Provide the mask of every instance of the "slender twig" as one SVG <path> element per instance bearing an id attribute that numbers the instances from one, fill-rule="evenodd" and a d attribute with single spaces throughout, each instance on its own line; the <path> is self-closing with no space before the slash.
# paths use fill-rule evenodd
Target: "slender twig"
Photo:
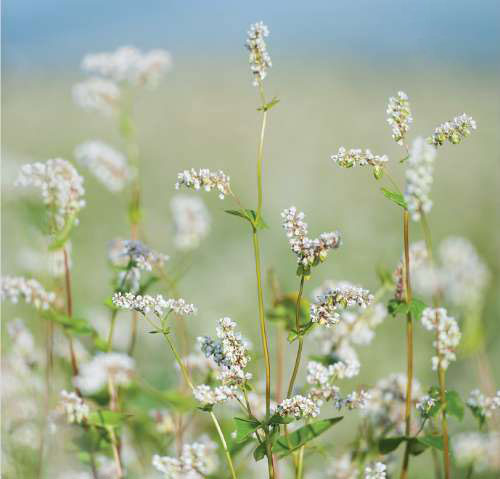
<path id="1" fill-rule="evenodd" d="M 296 330 L 298 337 L 298 347 L 292 375 L 290 379 L 288 388 L 287 393 L 287 398 L 290 398 L 293 392 L 293 389 L 300 365 L 302 353 L 303 345 L 303 336 L 301 332 L 300 317 L 301 306 L 301 302 L 305 277 L 302 275 L 301 277 L 299 291 L 297 296 L 296 309 L 296 316 L 295 320 Z"/>

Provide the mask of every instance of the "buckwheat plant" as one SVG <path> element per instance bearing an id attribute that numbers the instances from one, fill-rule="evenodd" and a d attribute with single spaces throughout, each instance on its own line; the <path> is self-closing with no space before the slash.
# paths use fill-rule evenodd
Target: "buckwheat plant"
<path id="1" fill-rule="evenodd" d="M 171 182 L 171 222 L 164 227 L 172 242 L 156 250 L 157 235 L 148 235 L 147 218 L 142 217 L 141 162 L 133 111 L 142 88 L 154 89 L 171 68 L 171 57 L 164 49 L 143 52 L 131 46 L 85 56 L 81 67 L 90 76 L 72 89 L 75 102 L 85 110 L 99 112 L 117 124 L 123 144 L 116 148 L 98 139 L 83 142 L 73 150 L 77 166 L 85 168 L 113 194 L 125 196 L 129 203 L 127 232 L 108 242 L 109 286 L 101 299 L 107 314 L 86 307 L 87 299 L 73 296 L 73 278 L 71 238 L 76 228 L 85 229 L 78 217 L 86 202 L 82 175 L 70 161 L 58 158 L 22 166 L 16 185 L 37 189 L 45 220 L 42 231 L 48 248 L 36 254 L 50 258 L 51 275 L 39 268 L 19 276 L 2 276 L 1 299 L 33 317 L 6 319 L 7 347 L 2 366 L 6 477 L 59 478 L 56 469 L 59 455 L 72 454 L 72 463 L 60 479 L 128 479 L 160 475 L 166 479 L 189 479 L 266 477 L 272 479 L 323 477 L 334 479 L 387 479 L 412 477 L 413 456 L 430 453 L 435 479 L 452 477 L 452 467 L 465 468 L 467 479 L 487 471 L 498 472 L 500 391 L 495 388 L 485 350 L 485 335 L 481 319 L 492 273 L 468 240 L 452 236 L 443 241 L 434 255 L 428 218 L 432 209 L 431 191 L 437 148 L 462 142 L 477 126 L 466 113 L 440 126 L 426 138 L 409 139 L 413 119 L 409 98 L 403 91 L 390 98 L 386 111 L 393 140 L 402 149 L 399 163 L 367 148 L 337 148 L 331 159 L 336 167 L 370 169 L 376 181 L 388 181 L 391 186 L 381 191 L 402 213 L 402 251 L 396 252 L 394 269 L 379 268 L 380 287 L 365 289 L 355 278 L 339 279 L 335 266 L 339 251 L 351 251 L 334 224 L 320 234 L 312 234 L 303 213 L 293 205 L 269 220 L 288 256 L 288 278 L 282 281 L 272 267 L 264 268 L 261 253 L 261 233 L 265 229 L 263 181 L 268 120 L 279 99 L 268 97 L 265 86 L 272 64 L 267 44 L 271 30 L 260 21 L 250 26 L 246 40 L 251 81 L 257 90 L 257 110 L 261 123 L 257 141 L 255 202 L 249 206 L 231 182 L 230 172 L 185 165 Z M 179 278 L 186 273 L 185 264 L 202 244 L 213 225 L 201 194 L 216 194 L 223 204 L 231 204 L 225 212 L 247 225 L 252 244 L 255 279 L 253 327 L 233 314 L 225 303 L 219 316 L 212 315 L 195 299 L 197 291 L 180 295 Z M 383 377 L 358 380 L 365 367 L 362 357 L 379 360 L 379 350 L 369 356 L 369 346 L 391 317 L 404 317 L 406 341 L 406 365 L 396 364 L 395 372 Z M 464 402 L 458 392 L 447 388 L 446 372 L 456 368 L 456 361 L 470 354 L 477 359 L 480 383 Z M 422 325 L 433 357 L 421 361 L 436 378 L 435 384 L 425 385 L 414 376 L 414 328 Z M 345 447 L 334 436 L 320 445 L 318 438 L 329 433 L 347 415 L 352 439 Z M 465 431 L 453 437 L 449 419 L 463 419 L 466 408 L 477 422 L 477 431 Z M 423 241 L 410 241 L 410 218 L 422 231 Z M 405 185 L 400 187 L 391 171 L 403 164 Z M 161 351 L 141 347 L 148 339 L 162 345 Z M 192 332 L 211 325 L 213 334 L 192 336 Z M 255 346 L 247 339 L 254 329 L 259 331 L 259 344 Z M 161 364 L 154 376 L 144 358 Z M 269 271 L 269 292 L 264 285 L 263 270 Z M 123 327 L 122 317 L 131 318 L 130 331 Z M 104 263 L 106 250 L 94 253 Z M 295 285 L 288 291 L 280 285 Z"/>

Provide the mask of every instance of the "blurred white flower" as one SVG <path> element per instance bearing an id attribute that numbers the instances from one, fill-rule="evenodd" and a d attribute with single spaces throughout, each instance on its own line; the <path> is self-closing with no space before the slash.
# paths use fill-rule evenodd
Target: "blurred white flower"
<path id="1" fill-rule="evenodd" d="M 419 221 L 421 217 L 421 212 L 429 213 L 432 207 L 432 202 L 429 196 L 433 179 L 434 162 L 436 154 L 436 149 L 427 143 L 423 138 L 420 137 L 415 139 L 412 145 L 407 163 L 406 172 L 406 186 L 404 196 L 408 205 L 408 209 L 414 221 Z"/>
<path id="2" fill-rule="evenodd" d="M 116 84 L 112 81 L 100 78 L 94 77 L 74 85 L 72 92 L 74 102 L 83 109 L 89 111 L 96 111 L 107 116 L 117 112 L 119 105 L 121 95 L 120 90 Z"/>
<path id="3" fill-rule="evenodd" d="M 74 379 L 74 385 L 84 393 L 90 395 L 98 392 L 103 388 L 111 381 L 115 387 L 121 386 L 125 387 L 129 385 L 135 372 L 135 362 L 133 358 L 123 353 L 112 352 L 110 353 L 99 353 L 89 362 L 81 365 L 79 373 Z"/>
<path id="4" fill-rule="evenodd" d="M 32 186 L 41 190 L 43 200 L 55 222 L 57 229 L 63 229 L 67 222 L 72 219 L 78 225 L 78 219 L 75 215 L 86 205 L 83 198 L 85 191 L 83 185 L 83 179 L 71 163 L 61 158 L 57 158 L 48 160 L 44 163 L 39 162 L 23 165 L 18 178 L 16 184 L 23 187 Z"/>
<path id="5" fill-rule="evenodd" d="M 175 235 L 174 242 L 176 247 L 181 250 L 190 250 L 198 247 L 202 239 L 206 237 L 210 228 L 210 216 L 204 202 L 198 197 L 182 195 L 175 195 L 172 199 L 170 204 L 174 222 L 175 230 Z"/>
<path id="6" fill-rule="evenodd" d="M 16 305 L 21 298 L 28 304 L 32 304 L 36 309 L 47 310 L 54 302 L 56 298 L 55 293 L 46 291 L 38 281 L 34 279 L 27 279 L 23 277 L 1 276 L 1 300 L 3 301 L 7 299 Z"/>
<path id="7" fill-rule="evenodd" d="M 76 148 L 74 154 L 77 162 L 87 167 L 98 180 L 112 192 L 118 192 L 122 190 L 126 187 L 134 176 L 134 174 L 128 165 L 124 155 L 102 141 L 94 140 L 80 144 Z"/>

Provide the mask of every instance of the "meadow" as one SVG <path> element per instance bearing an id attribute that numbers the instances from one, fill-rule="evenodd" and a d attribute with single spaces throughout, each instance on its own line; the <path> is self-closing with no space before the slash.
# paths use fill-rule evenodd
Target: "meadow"
<path id="1" fill-rule="evenodd" d="M 434 205 L 428 216 L 434 246 L 449 236 L 465 237 L 472 243 L 491 273 L 481 313 L 485 353 L 492 368 L 491 380 L 500 385 L 499 283 L 500 277 L 498 138 L 500 123 L 497 72 L 479 68 L 467 71 L 452 65 L 418 64 L 396 69 L 390 65 L 359 65 L 345 58 L 309 60 L 308 65 L 273 57 L 274 65 L 265 81 L 266 98 L 279 97 L 279 102 L 270 109 L 264 146 L 262 216 L 269 227 L 260 231 L 265 312 L 272 311 L 273 291 L 269 280 L 271 270 L 282 291 L 296 298 L 300 280 L 279 213 L 293 205 L 303 212 L 312 235 L 339 229 L 343 242 L 305 283 L 303 295 L 308 301 L 325 280 L 348 281 L 374 292 L 381 286 L 377 271 L 395 271 L 403 254 L 401 208 L 382 195 L 380 181 L 375 180 L 369 168 L 341 169 L 329 159 L 341 146 L 366 148 L 388 155 L 395 180 L 404 185 L 405 164 L 397 163 L 405 155 L 392 138 L 386 119 L 387 99 L 401 89 L 409 95 L 413 119 L 408 137 L 429 136 L 437 125 L 465 111 L 477 121 L 478 128 L 459 145 L 447 144 L 437 150 L 431 195 Z M 229 198 L 220 201 L 215 193 L 188 192 L 203 198 L 211 218 L 209 232 L 197 248 L 185 253 L 176 248 L 171 204 L 178 172 L 191 168 L 221 170 L 231 177 L 231 188 L 247 208 L 257 207 L 256 159 L 261 119 L 257 89 L 252 87 L 244 50 L 240 63 L 229 69 L 219 60 L 174 58 L 173 67 L 154 90 L 140 89 L 135 97 L 133 114 L 137 132 L 142 213 L 138 236 L 150 247 L 171 257 L 164 268 L 175 281 L 175 292 L 198 307 L 198 315 L 184 319 L 186 340 L 178 343 L 185 353 L 195 350 L 197 336 L 214 335 L 216 320 L 229 315 L 252 345 L 250 369 L 257 389 L 263 392 L 264 364 L 261 347 L 252 240 L 247 221 L 223 212 L 234 207 Z M 5 76 L 3 85 L 2 206 L 2 275 L 34 277 L 63 295 L 64 288 L 46 274 L 41 257 L 47 256 L 47 243 L 36 227 L 44 213 L 38 197 L 13 186 L 22 164 L 59 157 L 73 161 L 75 146 L 96 137 L 124 151 L 125 146 L 115 120 L 80 110 L 71 99 L 71 87 L 83 77 L 77 72 L 54 71 Z M 115 238 L 129 239 L 128 194 L 109 192 L 88 170 L 74 163 L 84 180 L 86 206 L 78 213 L 79 223 L 71 232 L 73 316 L 86 319 L 104 339 L 109 329 L 109 299 L 115 287 L 108 260 L 108 243 Z M 88 463 L 74 447 L 57 447 L 64 437 L 75 436 L 67 427 L 49 438 L 43 469 L 38 469 L 38 449 L 18 445 L 4 418 L 3 451 L 6 478 L 37 477 L 81 477 L 68 474 Z M 370 345 L 357 348 L 361 365 L 359 375 L 342 381 L 342 391 L 373 387 L 379 379 L 394 373 L 406 374 L 405 318 L 387 316 Z M 161 334 L 148 334 L 150 326 L 140 319 L 134 355 L 138 375 L 159 391 L 175 391 L 181 375 Z M 339 475 L 324 476 L 328 462 L 349 450 L 361 417 L 355 410 L 305 450 L 305 478 L 344 478 Z M 152 433 L 150 425 L 131 433 L 126 447 L 136 447 L 125 475 L 98 475 L 99 479 L 111 478 L 160 477 L 151 467 L 152 454 L 176 455 L 168 434 Z M 457 359 L 447 370 L 446 385 L 466 399 L 471 390 L 482 386 L 475 355 L 458 348 Z M 37 345 L 43 349 L 46 326 L 29 305 L 2 304 L 2 351 L 5 356 L 12 352 L 12 341 L 4 330 L 11 319 L 22 318 L 33 332 Z M 415 372 L 424 392 L 438 381 L 430 363 L 433 352 L 432 335 L 414 320 Z M 273 382 L 279 362 L 283 362 L 286 383 L 295 358 L 297 342 L 287 343 L 277 324 L 267 317 Z M 181 408 L 175 400 L 162 404 L 157 395 L 138 394 L 130 399 L 130 413 L 148 423 L 148 410 Z M 267 477 L 266 459 L 254 464 L 249 444 L 233 458 L 239 478 Z M 55 409 L 60 389 L 70 389 L 67 364 L 56 364 L 48 404 Z M 435 477 L 431 452 L 412 457 L 409 478 Z M 117 351 L 126 351 L 131 328 L 130 313 L 118 314 L 113 345 Z M 217 444 L 218 438 L 204 412 L 190 405 L 198 428 L 188 433 L 194 441 L 204 432 Z M 223 405 L 214 408 L 228 439 L 234 427 L 235 408 Z M 448 418 L 453 433 L 476 429 L 476 418 L 467 410 L 463 421 Z M 452 477 L 496 478 L 499 471 L 471 471 L 454 465 Z M 307 358 L 319 352 L 307 339 L 297 384 L 305 383 Z M 231 477 L 219 447 L 219 468 L 205 474 L 179 477 Z M 282 459 L 276 478 L 298 477 L 296 464 Z M 391 456 L 388 478 L 399 478 L 403 447 Z M 170 288 L 159 279 L 147 293 L 172 296 Z M 410 221 L 411 242 L 424 239 L 420 222 Z M 326 404 L 324 417 L 336 415 L 334 408 Z M 14 406 L 3 402 L 4 415 Z M 283 357 L 278 359 L 277 345 L 283 348 Z M 36 415 L 44 416 L 41 404 Z M 90 347 L 88 336 L 81 340 Z"/>

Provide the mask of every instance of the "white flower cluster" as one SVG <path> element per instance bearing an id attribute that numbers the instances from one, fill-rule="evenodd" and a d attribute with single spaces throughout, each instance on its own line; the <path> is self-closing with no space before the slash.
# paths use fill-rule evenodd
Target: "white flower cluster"
<path id="1" fill-rule="evenodd" d="M 454 438 L 452 444 L 455 459 L 459 465 L 464 467 L 474 465 L 474 471 L 479 474 L 485 472 L 496 472 L 500 471 L 500 454 L 497 453 L 500 451 L 500 432 L 481 433 L 472 432 L 457 434 Z"/>
<path id="2" fill-rule="evenodd" d="M 423 312 L 421 318 L 422 324 L 428 331 L 436 331 L 437 339 L 432 343 L 436 349 L 437 355 L 432 358 L 432 364 L 433 370 L 437 370 L 439 366 L 444 369 L 448 369 L 449 363 L 456 360 L 455 352 L 461 338 L 461 334 L 456 320 L 448 315 L 446 309 L 442 308 L 426 308 Z"/>
<path id="3" fill-rule="evenodd" d="M 337 154 L 331 155 L 330 159 L 339 166 L 345 168 L 350 168 L 356 166 L 364 166 L 368 165 L 373 167 L 382 168 L 389 160 L 386 155 L 375 155 L 368 149 L 363 150 L 361 149 L 350 149 L 348 150 L 344 147 L 340 147 Z"/>
<path id="4" fill-rule="evenodd" d="M 60 404 L 66 415 L 69 423 L 75 423 L 80 424 L 88 418 L 90 411 L 88 406 L 81 397 L 80 397 L 74 392 L 68 392 L 65 390 L 61 390 L 61 399 Z"/>
<path id="5" fill-rule="evenodd" d="M 133 85 L 142 85 L 155 86 L 164 74 L 171 68 L 172 62 L 170 54 L 166 50 L 156 49 L 146 52 L 142 52 L 135 47 L 125 46 L 118 49 L 112 52 L 106 52 L 87 54 L 82 61 L 82 69 L 88 72 L 107 77 L 116 82 L 127 82 Z"/>
<path id="6" fill-rule="evenodd" d="M 467 136 L 471 133 L 471 130 L 475 130 L 477 127 L 476 121 L 471 117 L 464 113 L 451 120 L 442 124 L 435 129 L 433 135 L 428 140 L 430 144 L 436 147 L 443 145 L 447 141 L 453 144 L 458 144 Z"/>
<path id="7" fill-rule="evenodd" d="M 134 174 L 128 165 L 124 155 L 107 144 L 98 140 L 83 143 L 77 146 L 74 153 L 77 162 L 87 167 L 100 182 L 112 192 L 118 192 L 124 189 L 134 176 Z"/>
<path id="8" fill-rule="evenodd" d="M 327 471 L 327 476 L 336 479 L 359 479 L 359 465 L 353 461 L 350 453 L 346 453 L 339 457 L 340 458 L 335 458 L 330 464 Z"/>
<path id="9" fill-rule="evenodd" d="M 95 111 L 107 116 L 111 115 L 118 110 L 121 94 L 119 87 L 112 81 L 96 77 L 92 77 L 82 82 L 75 84 L 72 90 L 73 101 L 84 110 L 89 111 Z"/>
<path id="10" fill-rule="evenodd" d="M 354 306 L 358 306 L 362 308 L 366 308 L 373 301 L 373 297 L 368 290 L 354 286 L 348 283 L 342 283 L 333 289 L 329 290 L 316 298 L 316 302 L 312 303 L 310 307 L 310 311 L 311 321 L 327 327 L 337 324 L 340 320 L 340 314 L 339 310 Z"/>
<path id="11" fill-rule="evenodd" d="M 222 403 L 232 399 L 237 399 L 236 387 L 226 386 L 224 385 L 213 388 L 205 384 L 197 386 L 193 389 L 193 394 L 196 400 L 205 405 L 213 405 Z"/>
<path id="12" fill-rule="evenodd" d="M 491 274 L 487 266 L 478 254 L 475 248 L 467 239 L 459 237 L 449 237 L 441 242 L 438 251 L 439 262 L 437 266 L 427 265 L 417 269 L 415 275 L 415 288 L 422 294 L 428 296 L 439 293 L 444 299 L 446 303 L 462 308 L 475 307 L 482 301 L 486 289 L 491 279 Z"/>
<path id="13" fill-rule="evenodd" d="M 340 410 L 344 407 L 351 409 L 364 408 L 369 395 L 364 391 L 357 392 L 353 391 L 344 398 L 341 397 L 339 388 L 332 383 L 337 379 L 340 379 L 353 377 L 359 373 L 359 363 L 338 361 L 336 363 L 326 366 L 320 363 L 314 361 L 310 361 L 307 366 L 307 382 L 313 386 L 309 391 L 307 397 L 315 402 L 319 408 L 324 402 L 334 400 L 336 408 Z"/>
<path id="14" fill-rule="evenodd" d="M 378 381 L 375 387 L 371 388 L 368 392 L 370 397 L 364 410 L 363 413 L 371 422 L 373 426 L 378 428 L 382 431 L 387 430 L 394 429 L 396 434 L 404 434 L 405 428 L 405 410 L 407 379 L 405 374 L 391 374 L 391 375 Z M 422 395 L 420 383 L 415 379 L 413 379 L 412 396 L 412 402 L 413 406 L 420 401 Z"/>
<path id="15" fill-rule="evenodd" d="M 36 309 L 47 310 L 54 302 L 56 298 L 55 293 L 46 291 L 38 281 L 34 279 L 27 279 L 23 277 L 1 276 L 1 298 L 3 302 L 6 299 L 17 305 L 21 297 L 27 304 L 33 305 Z"/>
<path id="16" fill-rule="evenodd" d="M 471 391 L 468 399 L 467 400 L 467 405 L 472 408 L 478 411 L 481 416 L 488 418 L 492 416 L 495 410 L 500 409 L 500 390 L 492 397 L 488 397 L 484 395 L 477 389 Z"/>
<path id="17" fill-rule="evenodd" d="M 386 112 L 388 116 L 387 121 L 392 128 L 392 137 L 398 144 L 402 145 L 405 137 L 413 120 L 411 113 L 408 97 L 405 92 L 399 91 L 395 97 L 390 97 L 389 100 Z"/>
<path id="18" fill-rule="evenodd" d="M 197 248 L 200 244 L 201 240 L 207 236 L 210 229 L 210 216 L 204 202 L 199 198 L 194 196 L 176 195 L 172 199 L 170 204 L 175 227 L 175 233 L 174 242 L 176 247 L 181 250 L 191 250 Z"/>
<path id="19" fill-rule="evenodd" d="M 418 241 L 410 245 L 409 252 L 410 275 L 413 277 L 415 271 L 427 263 L 429 258 L 426 246 L 424 241 Z M 405 299 L 404 282 L 404 269 L 405 259 L 403 255 L 393 275 L 395 286 L 395 299 L 401 301 Z"/>
<path id="20" fill-rule="evenodd" d="M 183 478 L 196 479 L 201 479 L 214 471 L 217 464 L 217 461 L 214 452 L 216 448 L 215 444 L 208 441 L 204 443 L 198 442 L 183 445 L 182 452 L 179 458 L 164 456 L 154 455 L 152 461 L 153 466 L 168 479 L 179 479 Z"/>
<path id="21" fill-rule="evenodd" d="M 282 219 L 282 225 L 286 232 L 291 250 L 296 254 L 299 265 L 306 269 L 306 270 L 315 265 L 326 260 L 329 250 L 338 248 L 341 242 L 340 233 L 337 231 L 333 232 L 323 233 L 317 239 L 311 239 L 307 237 L 308 230 L 307 223 L 303 222 L 304 216 L 304 212 L 298 212 L 296 208 L 292 207 L 284 210 L 281 214 Z"/>
<path id="22" fill-rule="evenodd" d="M 376 463 L 370 465 L 365 468 L 365 479 L 386 479 L 387 475 L 387 469 L 386 465 L 380 462 L 376 462 Z"/>
<path id="23" fill-rule="evenodd" d="M 176 189 L 180 189 L 181 186 L 192 189 L 197 190 L 203 189 L 208 192 L 214 189 L 219 192 L 219 198 L 222 199 L 231 192 L 230 187 L 230 177 L 225 175 L 222 171 L 212 172 L 208 169 L 199 169 L 197 172 L 194 168 L 190 170 L 185 170 L 179 173 L 177 179 L 175 186 Z"/>
<path id="24" fill-rule="evenodd" d="M 217 336 L 219 340 L 216 341 L 209 337 L 199 337 L 198 341 L 205 356 L 212 359 L 219 366 L 220 370 L 218 377 L 225 386 L 241 385 L 252 377 L 250 373 L 244 371 L 250 359 L 247 346 L 244 341 L 240 333 L 235 333 L 236 323 L 229 318 L 225 317 L 218 320 L 218 325 L 216 329 Z"/>
<path id="25" fill-rule="evenodd" d="M 249 61 L 251 70 L 255 77 L 253 84 L 259 87 L 259 83 L 264 80 L 267 75 L 267 70 L 272 67 L 271 59 L 267 51 L 267 47 L 264 39 L 269 36 L 269 29 L 262 21 L 251 25 L 247 35 L 246 46 L 249 51 Z"/>
<path id="26" fill-rule="evenodd" d="M 135 372 L 135 363 L 134 359 L 124 353 L 111 352 L 109 353 L 99 353 L 89 362 L 82 365 L 78 375 L 74 379 L 74 385 L 85 394 L 93 394 L 98 392 L 111 381 L 116 387 L 129 385 Z"/>
<path id="27" fill-rule="evenodd" d="M 416 407 L 419 413 L 424 417 L 428 416 L 431 410 L 436 404 L 436 399 L 428 395 L 425 395 L 417 402 Z"/>
<path id="28" fill-rule="evenodd" d="M 38 364 L 41 360 L 41 355 L 39 350 L 38 350 L 32 333 L 26 326 L 23 320 L 18 318 L 7 321 L 7 332 L 10 339 L 11 346 L 10 351 L 11 355 L 16 357 L 19 361 L 28 367 L 28 368 Z"/>
<path id="29" fill-rule="evenodd" d="M 160 294 L 155 296 L 145 295 L 135 295 L 132 293 L 124 293 L 119 292 L 114 294 L 112 298 L 113 304 L 119 308 L 137 311 L 144 315 L 151 313 L 155 314 L 158 318 L 162 318 L 166 313 L 172 311 L 179 315 L 185 316 L 197 313 L 197 308 L 192 304 L 187 303 L 184 299 L 166 299 Z"/>
<path id="30" fill-rule="evenodd" d="M 307 397 L 300 395 L 296 395 L 290 398 L 287 398 L 277 405 L 276 410 L 277 414 L 283 417 L 288 416 L 292 416 L 296 419 L 304 418 L 309 418 L 318 416 L 320 412 L 317 402 Z"/>
<path id="31" fill-rule="evenodd" d="M 122 240 L 118 239 L 113 241 L 110 246 L 110 251 L 109 253 L 110 261 L 116 266 L 126 267 L 131 262 L 133 267 L 135 267 L 141 270 L 150 272 L 156 266 L 163 266 L 165 262 L 169 260 L 169 256 L 158 252 L 138 240 Z"/>
<path id="32" fill-rule="evenodd" d="M 429 213 L 432 207 L 432 202 L 429 196 L 433 179 L 434 162 L 436 154 L 436 149 L 427 143 L 423 138 L 420 137 L 415 139 L 412 145 L 407 163 L 406 174 L 406 186 L 404 194 L 405 199 L 408 205 L 408 209 L 414 221 L 419 221 L 421 217 L 421 212 Z"/>
<path id="33" fill-rule="evenodd" d="M 83 197 L 85 192 L 83 185 L 83 179 L 71 163 L 61 158 L 50 159 L 44 163 L 39 162 L 23 165 L 15 185 L 22 186 L 33 186 L 41 190 L 43 201 L 54 215 L 54 220 L 58 229 L 62 229 L 70 217 L 74 217 L 85 204 Z M 77 217 L 74 222 L 77 223 Z"/>

